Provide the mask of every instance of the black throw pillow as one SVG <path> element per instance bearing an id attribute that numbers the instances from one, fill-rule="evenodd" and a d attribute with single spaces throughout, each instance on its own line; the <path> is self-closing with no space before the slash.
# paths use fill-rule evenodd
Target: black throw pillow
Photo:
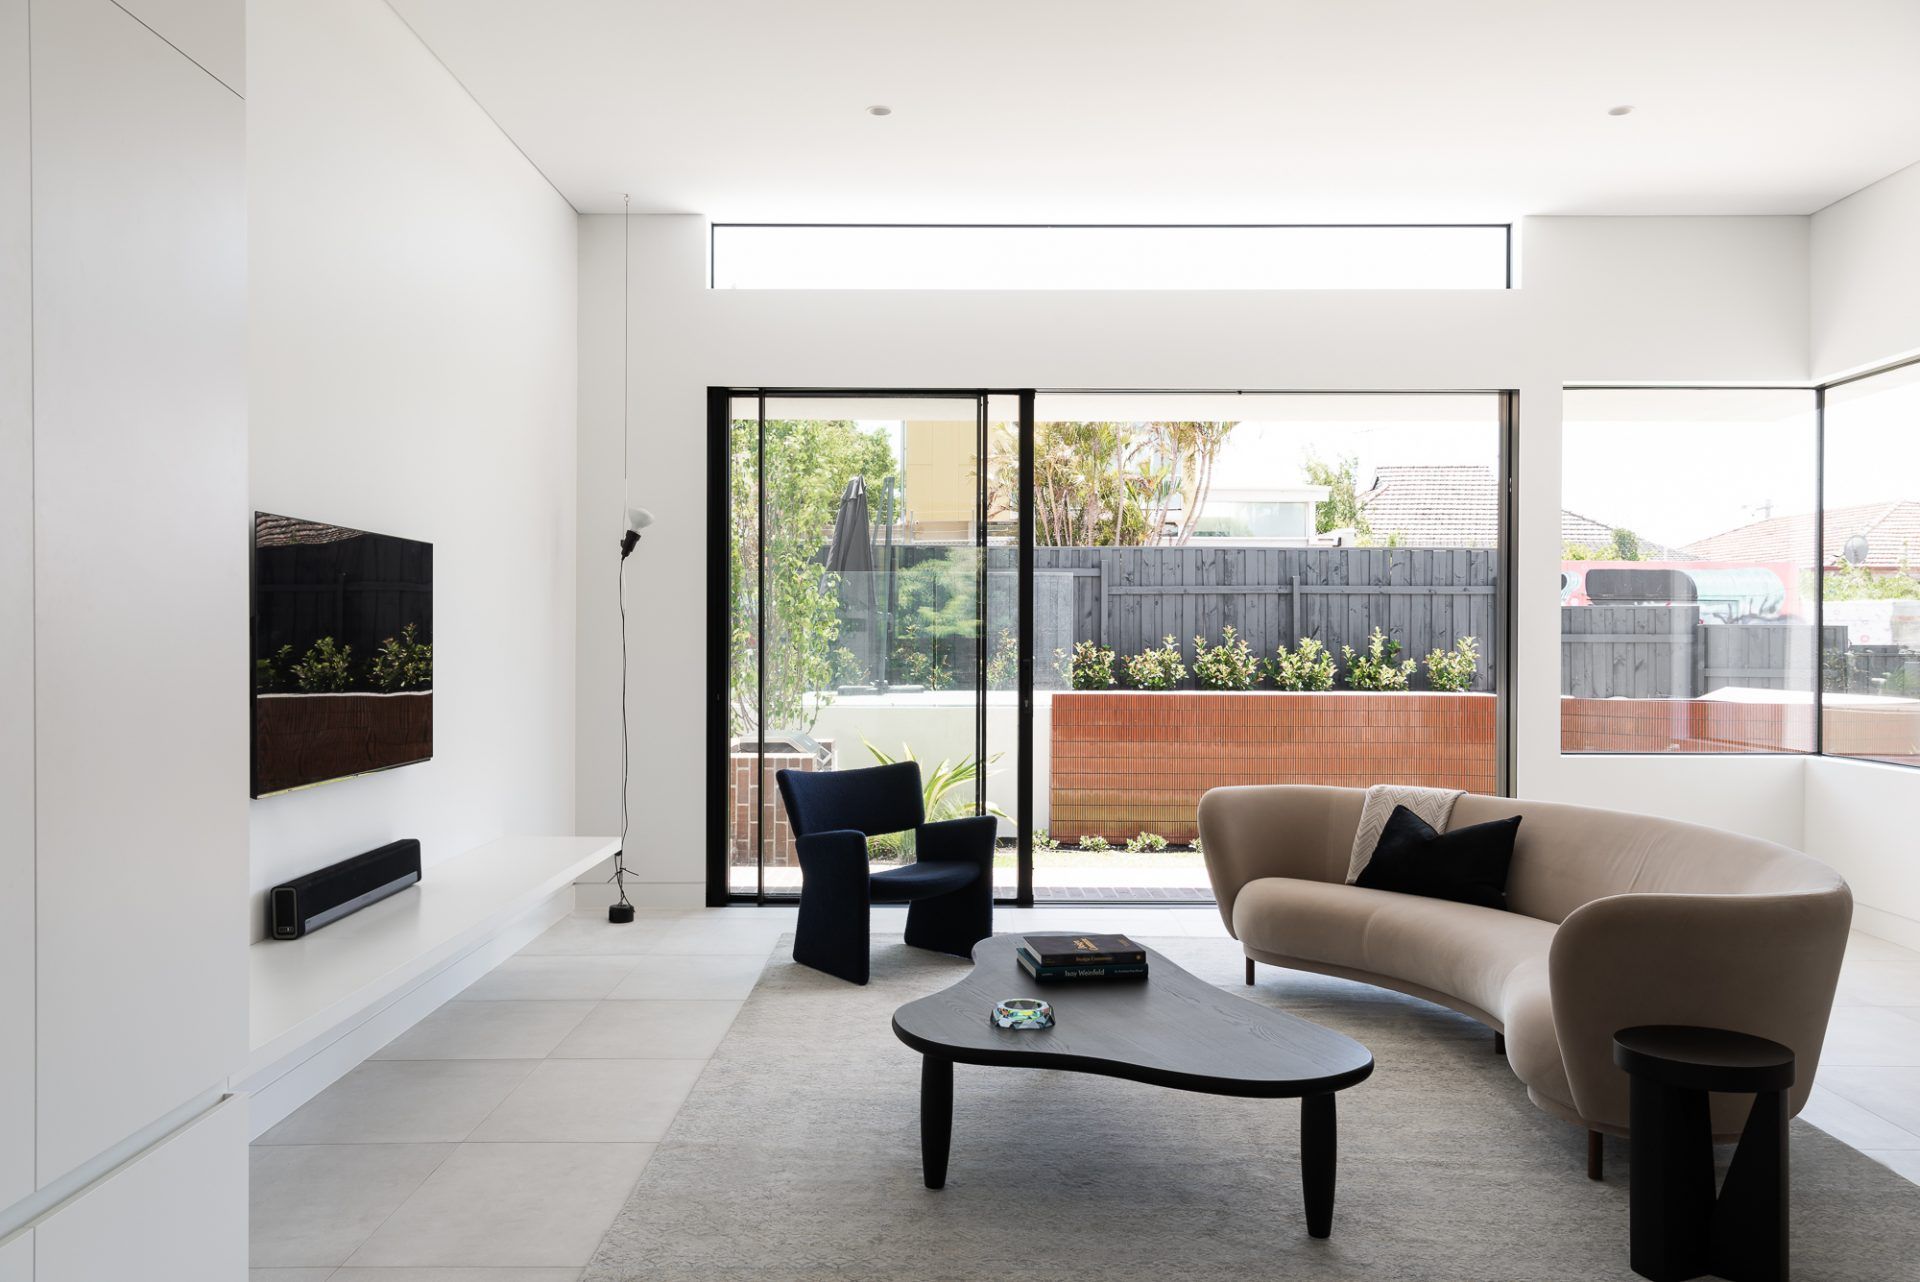
<path id="1" fill-rule="evenodd" d="M 1372 856 L 1355 881 L 1358 886 L 1444 899 L 1497 909 L 1506 908 L 1506 883 L 1520 816 L 1492 821 L 1439 833 L 1405 806 L 1396 806 L 1384 827 Z"/>

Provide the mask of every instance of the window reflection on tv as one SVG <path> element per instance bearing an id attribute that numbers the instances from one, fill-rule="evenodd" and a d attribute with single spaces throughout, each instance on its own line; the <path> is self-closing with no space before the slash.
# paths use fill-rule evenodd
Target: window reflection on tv
<path id="1" fill-rule="evenodd" d="M 427 760 L 432 756 L 433 621 L 432 544 L 281 515 L 254 514 L 252 654 L 253 721 L 252 796 L 257 797 Z"/>

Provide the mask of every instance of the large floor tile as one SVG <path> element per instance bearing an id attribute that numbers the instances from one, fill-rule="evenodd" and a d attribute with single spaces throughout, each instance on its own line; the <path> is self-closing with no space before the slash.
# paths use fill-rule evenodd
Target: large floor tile
<path id="1" fill-rule="evenodd" d="M 543 1062 L 499 1106 L 471 1136 L 474 1141 L 533 1142 L 654 1142 L 660 1140 L 705 1066 L 706 1060 L 556 1059 Z"/>
<path id="2" fill-rule="evenodd" d="M 1890 1150 L 1868 1151 L 1867 1155 L 1894 1170 L 1910 1181 L 1920 1185 L 1920 1148 L 1909 1150 Z"/>
<path id="3" fill-rule="evenodd" d="M 738 954 L 766 959 L 781 936 L 793 929 L 791 917 L 755 909 L 722 910 L 700 917 L 684 919 L 669 926 L 661 937 L 657 953 L 688 955 Z"/>
<path id="4" fill-rule="evenodd" d="M 573 1144 L 485 1144 L 465 1143 L 351 1256 L 354 1266 L 393 1266 L 584 1267 L 630 1191 L 654 1146 L 601 1143 Z"/>
<path id="5" fill-rule="evenodd" d="M 603 1001 L 571 1031 L 551 1054 L 558 1059 L 599 1058 L 626 1059 L 705 1059 L 714 1053 L 742 1005 L 740 1001 L 654 1000 Z"/>
<path id="6" fill-rule="evenodd" d="M 1910 1132 L 1821 1084 L 1816 1084 L 1806 1106 L 1798 1116 L 1844 1143 L 1861 1150 L 1897 1150 L 1920 1149 L 1920 1135 Z M 1820 1080 L 1824 1082 L 1827 1076 L 1824 1072 Z"/>
<path id="7" fill-rule="evenodd" d="M 249 1270 L 248 1282 L 327 1282 L 335 1276 L 337 1271 L 331 1267 L 312 1268 L 257 1268 Z"/>
<path id="8" fill-rule="evenodd" d="M 325 1266 L 342 1264 L 455 1150 L 456 1146 L 435 1144 L 384 1144 L 372 1145 L 256 1146 L 250 1154 L 250 1263 L 255 1267 Z"/>
<path id="9" fill-rule="evenodd" d="M 607 920 L 604 910 L 591 914 L 574 914 L 562 919 L 522 948 L 518 956 L 565 955 L 642 955 L 656 950 L 665 932 L 686 915 L 679 913 L 668 915 L 639 915 L 633 923 L 613 924 Z"/>
<path id="10" fill-rule="evenodd" d="M 1920 1022 L 1899 1008 L 1880 1006 L 1849 1006 L 1833 1008 L 1820 1061 L 1823 1072 L 1834 1067 L 1859 1066 L 1882 1067 L 1920 1067 Z"/>
<path id="11" fill-rule="evenodd" d="M 639 962 L 637 955 L 517 955 L 507 959 L 458 995 L 463 1000 L 597 1000 L 608 995 Z"/>
<path id="12" fill-rule="evenodd" d="M 422 1142 L 455 1142 L 465 1139 L 534 1068 L 538 1060 L 374 1060 L 363 1063 L 255 1141 L 261 1145 Z"/>
<path id="13" fill-rule="evenodd" d="M 1843 965 L 1836 997 L 1836 1005 L 1871 1005 L 1905 1007 L 1920 1007 L 1920 961 L 1849 961 Z"/>
<path id="14" fill-rule="evenodd" d="M 697 956 L 673 956 L 661 954 L 642 958 L 606 997 L 617 1000 L 647 999 L 666 1000 L 744 1000 L 751 992 L 765 966 L 766 958 L 750 954 L 728 954 Z"/>
<path id="15" fill-rule="evenodd" d="M 374 1059 L 541 1059 L 551 1052 L 594 1007 L 591 1001 L 453 1001 L 448 1002 L 378 1052 Z"/>
<path id="16" fill-rule="evenodd" d="M 1826 1089 L 1910 1133 L 1920 1136 L 1920 1067 L 1840 1067 L 1822 1069 L 1818 1082 Z M 1874 1147 L 1900 1148 L 1920 1147 L 1920 1143 L 1909 1145 L 1891 1144 Z"/>
<path id="17" fill-rule="evenodd" d="M 332 1274 L 332 1282 L 459 1282 L 577 1282 L 581 1270 L 571 1267 L 551 1268 L 435 1267 L 413 1268 L 369 1268 L 347 1267 Z"/>
<path id="18" fill-rule="evenodd" d="M 1845 954 L 1849 961 L 1920 961 L 1920 952 L 1897 943 L 1857 931 L 1850 932 Z"/>

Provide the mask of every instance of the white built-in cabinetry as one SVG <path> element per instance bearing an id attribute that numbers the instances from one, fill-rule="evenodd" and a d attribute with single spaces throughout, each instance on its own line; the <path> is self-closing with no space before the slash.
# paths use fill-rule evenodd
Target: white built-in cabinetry
<path id="1" fill-rule="evenodd" d="M 0 720 L 0 1282 L 90 1282 L 106 1278 L 242 1280 L 246 1237 L 244 1102 L 221 1095 L 247 1048 L 246 614 L 245 117 L 234 74 L 244 35 L 240 0 L 0 0 Z"/>

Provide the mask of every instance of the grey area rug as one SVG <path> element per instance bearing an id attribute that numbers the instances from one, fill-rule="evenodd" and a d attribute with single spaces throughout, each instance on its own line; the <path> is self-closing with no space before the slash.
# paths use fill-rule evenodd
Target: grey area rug
<path id="1" fill-rule="evenodd" d="M 1166 938 L 1146 941 L 1202 978 L 1350 1034 L 1373 1050 L 1376 1074 L 1339 1097 L 1339 1179 L 1332 1239 L 1316 1242 L 1305 1234 L 1298 1169 L 1298 1105 L 1194 1095 L 1087 1075 L 957 1066 L 951 1163 L 944 1191 L 923 1188 L 918 1152 L 918 1056 L 897 1041 L 888 1024 L 894 1007 L 958 980 L 968 965 L 875 937 L 872 984 L 862 989 L 793 964 L 781 947 L 583 1275 L 583 1282 L 845 1279 L 855 1282 L 1008 1278 L 1086 1282 L 1164 1282 L 1171 1279 L 1627 1279 L 1627 1146 L 1609 1140 L 1605 1183 L 1584 1178 L 1584 1133 L 1535 1109 L 1481 1027 L 1454 1013 L 1366 986 L 1261 966 L 1258 989 L 1242 987 L 1240 953 L 1231 941 Z M 1920 1189 L 1807 1124 L 1792 1125 L 1793 1273 L 1802 1282 L 1920 1279 Z"/>

